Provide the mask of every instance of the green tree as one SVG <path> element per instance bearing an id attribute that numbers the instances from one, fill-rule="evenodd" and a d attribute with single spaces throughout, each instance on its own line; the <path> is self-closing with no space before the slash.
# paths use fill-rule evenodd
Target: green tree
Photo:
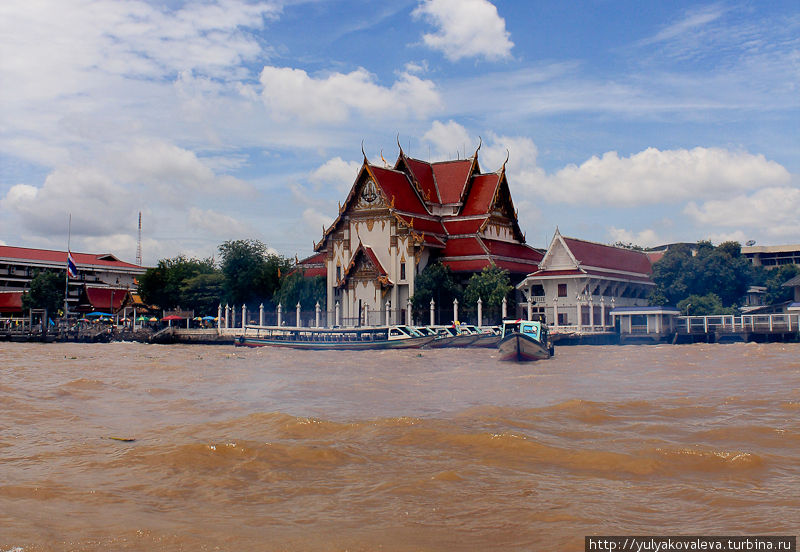
<path id="1" fill-rule="evenodd" d="M 502 302 L 513 290 L 508 271 L 493 265 L 485 267 L 480 273 L 473 274 L 469 279 L 463 296 L 465 310 L 472 312 L 477 311 L 477 300 L 481 299 L 483 312 L 488 316 L 493 314 L 499 317 Z"/>
<path id="2" fill-rule="evenodd" d="M 724 307 L 722 301 L 719 296 L 713 293 L 710 293 L 702 296 L 698 295 L 692 295 L 678 302 L 676 306 L 680 310 L 682 315 L 703 316 L 729 314 L 736 314 L 739 312 L 733 307 Z"/>
<path id="3" fill-rule="evenodd" d="M 47 309 L 49 318 L 55 317 L 64 304 L 65 282 L 65 274 L 46 270 L 37 272 L 31 281 L 29 289 L 22 297 L 22 305 L 23 309 Z"/>
<path id="4" fill-rule="evenodd" d="M 216 315 L 218 307 L 224 292 L 224 275 L 217 270 L 212 273 L 202 273 L 186 279 L 180 287 L 181 305 L 187 305 L 187 308 L 193 309 L 197 315 Z"/>
<path id="5" fill-rule="evenodd" d="M 793 300 L 793 288 L 783 287 L 783 284 L 800 273 L 800 268 L 796 265 L 783 265 L 773 268 L 767 269 L 762 266 L 754 268 L 754 285 L 766 286 L 766 304 L 774 304 L 781 303 Z"/>
<path id="6" fill-rule="evenodd" d="M 220 274 L 211 259 L 201 260 L 190 258 L 182 255 L 171 259 L 161 259 L 155 267 L 148 269 L 139 281 L 139 292 L 144 302 L 155 305 L 163 309 L 178 307 L 200 311 L 206 311 L 209 294 L 218 293 L 213 305 L 219 304 L 219 285 L 203 292 L 197 288 L 200 283 L 214 284 L 215 280 L 212 276 Z M 195 279 L 202 275 L 210 276 L 205 279 Z"/>
<path id="7" fill-rule="evenodd" d="M 446 265 L 436 262 L 426 266 L 415 279 L 414 294 L 411 299 L 415 318 L 427 321 L 431 298 L 433 299 L 437 309 L 451 308 L 454 298 L 462 302 L 463 290 L 453 276 L 451 271 Z"/>
<path id="8" fill-rule="evenodd" d="M 273 298 L 274 303 L 279 303 L 288 309 L 293 309 L 299 301 L 303 310 L 309 310 L 316 307 L 315 306 L 318 301 L 323 311 L 326 309 L 327 296 L 326 287 L 326 278 L 322 276 L 308 277 L 304 276 L 301 271 L 296 271 L 282 280 L 280 288 Z"/>
<path id="9" fill-rule="evenodd" d="M 749 260 L 741 254 L 741 246 L 736 242 L 725 242 L 716 247 L 706 240 L 697 243 L 694 254 L 689 246 L 681 245 L 670 248 L 661 260 L 655 263 L 653 269 L 653 281 L 657 284 L 651 296 L 651 302 L 662 305 L 667 304 L 675 305 L 692 295 L 700 297 L 712 294 L 716 295 L 725 309 L 739 305 L 753 279 L 753 269 Z"/>
<path id="10" fill-rule="evenodd" d="M 281 279 L 286 276 L 291 268 L 291 262 L 287 259 L 278 255 L 269 253 L 266 245 L 260 241 L 251 239 L 245 240 L 232 240 L 224 242 L 219 248 L 221 256 L 221 270 L 225 277 L 225 299 L 229 304 L 238 305 L 245 303 L 252 307 L 263 302 L 272 302 L 273 296 L 280 287 Z"/>

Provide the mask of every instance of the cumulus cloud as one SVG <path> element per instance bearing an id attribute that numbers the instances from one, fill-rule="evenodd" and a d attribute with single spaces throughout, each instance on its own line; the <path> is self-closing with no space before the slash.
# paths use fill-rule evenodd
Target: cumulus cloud
<path id="1" fill-rule="evenodd" d="M 744 193 L 718 199 L 711 199 L 700 204 L 691 201 L 683 211 L 696 222 L 708 226 L 738 229 L 759 229 L 772 237 L 797 236 L 798 214 L 800 210 L 800 188 L 786 186 L 765 188 L 749 194 Z"/>
<path id="2" fill-rule="evenodd" d="M 595 203 L 619 206 L 631 206 L 684 201 L 694 198 L 707 198 L 730 193 L 784 184 L 790 180 L 790 173 L 777 162 L 767 160 L 763 155 L 717 148 L 696 147 L 692 149 L 664 150 L 650 148 L 625 158 L 613 151 L 591 158 L 580 165 L 571 164 L 550 175 L 538 174 L 525 184 L 534 192 L 546 194 L 551 201 L 575 204 L 585 202 L 589 197 Z"/>
<path id="3" fill-rule="evenodd" d="M 452 120 L 445 123 L 438 121 L 434 121 L 430 129 L 422 135 L 422 140 L 433 146 L 432 154 L 434 159 L 441 160 L 455 158 L 457 150 L 473 143 L 473 139 L 469 135 L 465 127 Z"/>
<path id="4" fill-rule="evenodd" d="M 329 160 L 312 172 L 309 176 L 309 181 L 319 186 L 326 185 L 332 185 L 338 192 L 347 192 L 352 185 L 361 167 L 361 163 L 354 161 L 348 162 L 337 156 Z"/>
<path id="5" fill-rule="evenodd" d="M 423 0 L 411 15 L 423 19 L 435 27 L 437 32 L 423 34 L 423 41 L 430 48 L 440 51 L 451 61 L 457 61 L 464 58 L 480 57 L 494 61 L 509 58 L 514 44 L 510 39 L 510 34 L 506 29 L 505 20 L 499 16 L 496 6 L 486 0 Z"/>
<path id="6" fill-rule="evenodd" d="M 139 140 L 125 150 L 111 154 L 113 164 L 116 173 L 122 181 L 132 183 L 141 183 L 157 187 L 160 193 L 185 201 L 187 193 L 225 194 L 234 193 L 248 193 L 252 191 L 251 186 L 245 182 L 227 175 L 218 175 L 192 151 L 174 145 L 160 140 Z"/>
<path id="7" fill-rule="evenodd" d="M 320 236 L 322 233 L 322 229 L 330 226 L 334 219 L 329 216 L 324 214 L 313 208 L 306 208 L 302 214 L 302 219 L 314 236 Z M 314 239 L 318 241 L 319 237 L 316 237 Z"/>
<path id="8" fill-rule="evenodd" d="M 637 245 L 644 247 L 651 247 L 664 244 L 664 240 L 652 229 L 645 229 L 638 232 L 632 231 L 626 229 L 618 228 L 612 226 L 607 230 L 613 242 L 621 242 L 621 243 Z"/>
<path id="9" fill-rule="evenodd" d="M 188 217 L 188 223 L 190 227 L 207 235 L 219 237 L 226 239 L 231 239 L 235 237 L 241 237 L 252 236 L 255 232 L 253 228 L 248 224 L 240 220 L 211 209 L 201 209 L 193 207 L 189 210 Z"/>
<path id="10" fill-rule="evenodd" d="M 23 226 L 34 235 L 43 236 L 54 234 L 65 234 L 68 214 L 72 212 L 72 230 L 74 234 L 87 236 L 117 233 L 122 220 L 134 220 L 136 209 L 130 193 L 105 174 L 95 169 L 74 167 L 56 170 L 47 177 L 41 188 L 25 184 L 19 184 L 12 187 L 0 202 L 0 206 L 17 216 Z"/>
<path id="11" fill-rule="evenodd" d="M 346 121 L 352 114 L 361 114 L 369 116 L 408 116 L 423 117 L 441 106 L 441 99 L 433 81 L 422 79 L 408 72 L 401 73 L 391 87 L 382 86 L 376 82 L 375 76 L 362 67 L 347 74 L 336 72 L 318 77 L 310 76 L 305 70 L 286 67 L 264 66 L 260 76 L 262 87 L 261 97 L 274 118 L 282 119 L 292 117 L 311 123 L 334 123 Z"/>

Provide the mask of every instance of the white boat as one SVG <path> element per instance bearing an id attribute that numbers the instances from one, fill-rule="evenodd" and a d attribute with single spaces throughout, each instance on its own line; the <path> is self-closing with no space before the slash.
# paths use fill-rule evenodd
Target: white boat
<path id="1" fill-rule="evenodd" d="M 550 340 L 547 326 L 538 321 L 510 320 L 503 322 L 502 332 L 498 347 L 501 360 L 512 361 L 531 361 L 547 359 L 554 355 L 554 350 Z"/>
<path id="2" fill-rule="evenodd" d="M 314 350 L 355 350 L 419 348 L 433 341 L 435 336 L 423 335 L 413 328 L 403 325 L 345 328 L 324 328 L 253 326 L 246 327 L 245 334 L 237 339 L 236 346 L 259 347 L 267 346 Z"/>

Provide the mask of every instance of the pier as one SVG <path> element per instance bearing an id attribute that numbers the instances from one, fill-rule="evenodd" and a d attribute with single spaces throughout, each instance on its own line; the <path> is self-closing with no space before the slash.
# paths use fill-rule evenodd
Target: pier
<path id="1" fill-rule="evenodd" d="M 760 314 L 754 315 L 681 316 L 677 318 L 675 326 L 676 332 L 673 339 L 674 343 L 713 342 L 749 341 L 770 342 L 792 341 L 797 339 L 800 331 L 800 314 Z"/>

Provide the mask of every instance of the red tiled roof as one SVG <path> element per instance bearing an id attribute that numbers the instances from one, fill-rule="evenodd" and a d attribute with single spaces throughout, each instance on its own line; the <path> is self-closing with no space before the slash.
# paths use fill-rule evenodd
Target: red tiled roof
<path id="1" fill-rule="evenodd" d="M 0 312 L 5 313 L 17 313 L 22 312 L 22 299 L 23 291 L 0 291 Z"/>
<path id="2" fill-rule="evenodd" d="M 433 170 L 430 164 L 413 158 L 404 157 L 409 169 L 420 186 L 425 197 L 432 203 L 441 203 L 441 199 L 434 180 L 433 174 Z"/>
<path id="3" fill-rule="evenodd" d="M 297 264 L 290 272 L 290 275 L 298 270 L 302 271 L 302 275 L 306 277 L 325 276 L 327 275 L 326 261 L 327 257 L 327 253 L 324 251 L 301 260 Z"/>
<path id="4" fill-rule="evenodd" d="M 427 209 L 415 192 L 405 173 L 380 167 L 370 166 L 371 171 L 384 194 L 386 199 L 390 204 L 394 201 L 394 208 L 400 211 L 408 212 L 418 214 L 428 214 Z"/>
<path id="5" fill-rule="evenodd" d="M 579 269 L 565 269 L 563 270 L 542 270 L 531 273 L 528 277 L 538 277 L 545 278 L 550 277 L 573 276 L 590 276 L 611 279 L 619 279 L 629 281 L 635 281 L 645 283 L 652 283 L 649 277 L 643 276 L 633 276 L 628 274 L 612 271 L 604 271 Z"/>
<path id="6" fill-rule="evenodd" d="M 0 258 L 5 258 L 18 260 L 62 264 L 66 267 L 67 257 L 67 251 L 60 251 L 7 246 L 0 246 Z M 77 266 L 85 265 L 121 268 L 131 268 L 144 270 L 147 267 L 142 267 L 137 265 L 121 261 L 111 254 L 92 254 L 72 252 L 73 258 Z"/>
<path id="7" fill-rule="evenodd" d="M 651 264 L 654 264 L 663 258 L 666 253 L 666 250 L 661 250 L 663 251 L 645 252 Z"/>
<path id="8" fill-rule="evenodd" d="M 491 266 L 491 262 L 487 257 L 484 259 L 454 260 L 446 260 L 442 261 L 442 264 L 448 267 L 452 272 L 474 272 L 479 271 L 488 266 Z"/>
<path id="9" fill-rule="evenodd" d="M 563 237 L 565 242 L 574 256 L 582 265 L 587 266 L 647 274 L 651 274 L 652 266 L 646 254 L 642 252 L 594 243 L 572 238 Z"/>
<path id="10" fill-rule="evenodd" d="M 466 216 L 470 215 L 485 214 L 490 211 L 495 194 L 500 181 L 499 175 L 494 173 L 475 176 L 464 206 L 460 214 Z"/>
<path id="11" fill-rule="evenodd" d="M 373 265 L 379 274 L 378 280 L 384 285 L 391 285 L 392 283 L 388 278 L 388 274 L 382 265 L 376 254 L 374 252 L 371 247 L 362 245 L 364 244 L 362 242 L 354 252 L 348 265 L 345 270 L 341 280 L 336 284 L 341 286 L 348 278 L 351 271 L 355 268 L 356 262 L 360 254 L 366 256 Z"/>
<path id="12" fill-rule="evenodd" d="M 530 263 L 518 262 L 502 259 L 495 259 L 494 262 L 498 267 L 509 271 L 509 272 L 521 274 L 526 274 L 530 273 L 531 269 L 536 267 L 536 263 Z"/>
<path id="13" fill-rule="evenodd" d="M 452 238 L 448 239 L 444 249 L 441 256 L 448 257 L 459 257 L 483 255 L 487 255 L 487 252 L 477 237 L 467 237 L 463 238 Z"/>
<path id="14" fill-rule="evenodd" d="M 444 227 L 449 235 L 472 234 L 476 234 L 479 232 L 481 227 L 488 217 L 489 216 L 481 218 L 449 220 L 445 218 L 442 223 Z"/>
<path id="15" fill-rule="evenodd" d="M 443 204 L 460 202 L 467 183 L 472 164 L 472 160 L 458 160 L 453 161 L 434 163 L 431 165 L 441 200 Z"/>
<path id="16" fill-rule="evenodd" d="M 620 279 L 628 281 L 634 281 L 651 284 L 655 285 L 648 276 L 634 276 L 625 273 L 612 271 L 606 272 L 607 271 L 589 270 L 587 268 L 586 273 L 590 276 L 614 279 Z"/>
<path id="17" fill-rule="evenodd" d="M 492 255 L 528 260 L 538 264 L 542 259 L 545 254 L 531 247 L 524 244 L 520 244 L 482 238 L 483 242 L 487 247 Z"/>
<path id="18" fill-rule="evenodd" d="M 129 291 L 124 288 L 102 288 L 86 286 L 86 293 L 90 303 L 94 310 L 108 312 L 111 308 L 114 312 L 120 309 Z"/>
<path id="19" fill-rule="evenodd" d="M 418 232 L 441 234 L 446 234 L 446 233 L 440 222 L 430 219 L 403 214 L 398 214 L 398 216 L 414 230 Z"/>

